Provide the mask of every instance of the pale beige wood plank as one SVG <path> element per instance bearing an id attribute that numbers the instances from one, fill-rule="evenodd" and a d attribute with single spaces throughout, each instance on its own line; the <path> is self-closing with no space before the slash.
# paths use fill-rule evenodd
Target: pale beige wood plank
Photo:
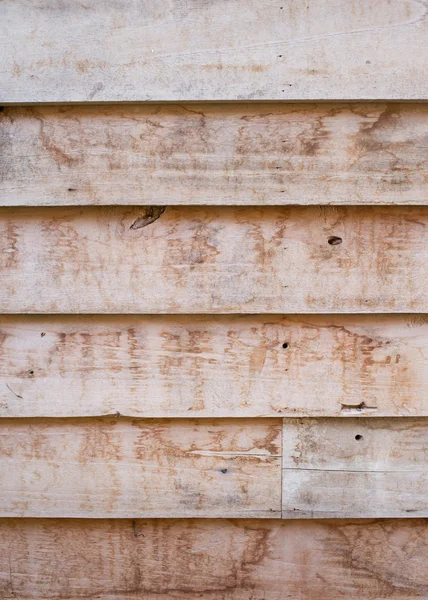
<path id="1" fill-rule="evenodd" d="M 330 521 L 222 520 L 97 520 L 43 520 L 9 519 L 0 521 L 0 593 L 3 598 L 42 598 L 74 600 L 93 597 L 114 600 L 143 598 L 147 600 L 171 599 L 190 600 L 201 597 L 211 600 L 280 600 L 301 598 L 307 600 L 342 600 L 346 598 L 357 598 L 361 600 L 407 600 L 428 597 L 428 526 L 425 520 Z"/>
<path id="2" fill-rule="evenodd" d="M 8 107 L 0 115 L 0 136 L 4 150 L 0 162 L 0 201 L 3 205 L 138 204 L 180 205 L 199 204 L 259 205 L 264 204 L 428 204 L 428 105 L 391 103 L 335 104 L 247 104 L 136 105 Z"/>
<path id="3" fill-rule="evenodd" d="M 0 209 L 0 256 L 3 279 L 0 289 L 0 311 L 7 313 L 33 312 L 44 313 L 216 313 L 419 312 L 428 310 L 428 209 L 423 207 L 298 208 L 168 207 L 165 212 L 154 208 L 83 208 Z"/>
<path id="4" fill-rule="evenodd" d="M 131 0 L 111 0 L 89 3 L 69 2 L 65 0 L 2 0 L 0 7 L 2 58 L 0 77 L 2 82 L 0 102 L 41 102 L 174 100 L 393 99 L 420 99 L 428 97 L 427 76 L 427 40 L 426 0 L 397 0 L 392 9 L 390 0 L 312 0 L 306 3 L 296 0 L 268 3 L 263 0 L 233 0 L 220 4 L 203 0 L 135 3 Z"/>
<path id="5" fill-rule="evenodd" d="M 299 518 L 398 517 L 428 516 L 428 470 L 426 458 L 428 439 L 428 419 L 408 418 L 404 419 L 284 419 L 283 437 L 283 518 Z"/>
<path id="6" fill-rule="evenodd" d="M 422 315 L 294 316 L 260 315 L 160 316 L 112 315 L 86 316 L 9 316 L 0 316 L 0 417 L 83 417 L 117 414 L 139 417 L 192 417 L 323 416 L 428 416 L 428 319 Z"/>
<path id="7" fill-rule="evenodd" d="M 279 419 L 202 421 L 188 420 L 147 421 L 126 419 L 82 420 L 11 420 L 0 421 L 0 517 L 129 517 L 270 517 L 281 514 L 281 424 Z"/>

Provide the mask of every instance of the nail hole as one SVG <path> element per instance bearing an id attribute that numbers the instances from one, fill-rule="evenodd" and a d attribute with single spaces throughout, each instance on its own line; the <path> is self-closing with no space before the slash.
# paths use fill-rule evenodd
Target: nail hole
<path id="1" fill-rule="evenodd" d="M 282 344 L 282 348 L 285 349 L 287 349 L 289 346 L 289 344 L 285 342 L 285 343 Z"/>
<path id="2" fill-rule="evenodd" d="M 27 373 L 29 376 L 33 376 L 34 375 L 34 371 L 32 370 L 28 370 Z"/>
<path id="3" fill-rule="evenodd" d="M 43 337 L 46 335 L 46 334 L 47 333 L 43 332 L 40 334 L 42 338 Z"/>
<path id="4" fill-rule="evenodd" d="M 78 190 L 75 188 L 68 188 L 69 193 L 70 192 L 74 192 Z"/>
<path id="5" fill-rule="evenodd" d="M 355 440 L 358 441 L 362 440 L 363 438 L 364 437 L 360 434 L 356 434 L 358 435 L 355 435 Z"/>
<path id="6" fill-rule="evenodd" d="M 223 468 L 225 469 L 221 469 L 221 472 L 224 474 L 226 474 L 228 470 L 226 469 L 228 468 Z"/>
<path id="7" fill-rule="evenodd" d="M 330 236 L 328 239 L 328 244 L 333 246 L 341 244 L 343 240 L 342 239 L 341 237 L 335 236 Z"/>

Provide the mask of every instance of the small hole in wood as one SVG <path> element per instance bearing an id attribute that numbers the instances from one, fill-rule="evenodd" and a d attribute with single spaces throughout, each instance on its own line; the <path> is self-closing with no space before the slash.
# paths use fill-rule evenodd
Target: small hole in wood
<path id="1" fill-rule="evenodd" d="M 223 468 L 225 469 L 221 469 L 221 472 L 224 474 L 226 474 L 228 470 L 226 469 L 228 468 Z"/>
<path id="2" fill-rule="evenodd" d="M 363 438 L 364 437 L 360 434 L 356 434 L 358 435 L 355 435 L 355 440 L 358 441 L 362 440 Z"/>
<path id="3" fill-rule="evenodd" d="M 330 236 L 327 241 L 328 241 L 328 244 L 333 246 L 341 244 L 343 240 L 342 239 L 341 237 L 335 236 Z"/>
<path id="4" fill-rule="evenodd" d="M 47 334 L 45 332 L 41 332 L 40 336 L 41 334 L 41 337 L 43 337 Z"/>
<path id="5" fill-rule="evenodd" d="M 287 349 L 289 346 L 289 344 L 285 342 L 282 344 L 282 348 L 285 349 Z"/>

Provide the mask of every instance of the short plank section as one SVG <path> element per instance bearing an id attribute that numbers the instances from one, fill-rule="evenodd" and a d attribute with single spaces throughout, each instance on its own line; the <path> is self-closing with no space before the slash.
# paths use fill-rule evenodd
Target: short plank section
<path id="1" fill-rule="evenodd" d="M 170 316 L 165 315 L 29 316 L 0 316 L 0 417 L 89 417 L 119 414 L 136 417 L 175 417 L 346 416 L 428 416 L 428 319 L 425 315 L 261 316 L 250 315 Z"/>
<path id="2" fill-rule="evenodd" d="M 428 207 L 266 207 L 262 209 L 241 207 L 153 207 L 89 207 L 0 209 L 0 265 L 2 272 L 0 291 L 0 312 L 9 313 L 261 313 L 428 312 Z"/>
<path id="3" fill-rule="evenodd" d="M 48 102 L 192 100 L 389 99 L 423 99 L 428 97 L 426 70 L 428 25 L 426 18 L 426 1 L 397 0 L 392 11 L 390 0 L 286 0 L 268 3 L 264 0 L 231 0 L 220 4 L 204 0 L 176 1 L 166 3 L 123 0 L 96 2 L 69 2 L 65 0 L 1 0 L 0 11 L 2 54 L 0 103 Z"/>
<path id="4" fill-rule="evenodd" d="M 150 421 L 122 419 L 86 420 L 11 420 L 0 422 L 0 517 L 136 517 L 270 517 L 280 515 L 281 475 L 281 424 L 279 420 L 194 421 L 190 420 Z"/>
<path id="5" fill-rule="evenodd" d="M 428 470 L 426 456 L 428 437 L 428 419 L 407 418 L 406 419 L 285 419 L 283 434 L 283 518 L 299 518 L 398 517 L 428 517 Z"/>
<path id="6" fill-rule="evenodd" d="M 340 204 L 428 204 L 428 164 L 426 158 L 428 139 L 428 104 L 371 103 L 355 104 L 247 104 L 135 105 L 106 105 L 7 107 L 0 115 L 0 137 L 4 151 L 0 160 L 0 201 L 2 205 L 153 205 L 225 204 L 229 205 Z"/>
<path id="7" fill-rule="evenodd" d="M 311 600 L 342 600 L 348 598 L 387 600 L 407 600 L 428 597 L 428 523 L 423 520 L 332 521 L 226 520 L 45 520 L 10 519 L 0 521 L 0 594 L 2 598 L 77 600 L 83 598 L 106 598 L 116 600 L 143 598 L 147 600 L 171 599 L 192 600 L 199 598 L 210 600 L 272 600 L 300 599 Z"/>

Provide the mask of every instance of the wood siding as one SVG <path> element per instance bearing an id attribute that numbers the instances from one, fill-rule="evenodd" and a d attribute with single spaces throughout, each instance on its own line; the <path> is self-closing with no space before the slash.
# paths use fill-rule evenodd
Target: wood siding
<path id="1" fill-rule="evenodd" d="M 11 420 L 0 421 L 0 515 L 12 517 L 129 517 L 268 517 L 281 516 L 281 419 L 252 422 L 244 420 L 199 421 L 179 420 L 167 421 L 118 419 L 96 420 Z"/>
<path id="2" fill-rule="evenodd" d="M 384 103 L 326 103 L 274 104 L 246 103 L 242 104 L 126 105 L 7 107 L 0 114 L 0 136 L 4 150 L 0 166 L 0 201 L 2 205 L 110 205 L 114 204 L 183 205 L 213 204 L 246 205 L 321 204 L 428 204 L 428 108 L 426 104 Z"/>
<path id="3" fill-rule="evenodd" d="M 362 600 L 407 600 L 428 597 L 428 526 L 426 520 L 339 520 L 335 521 L 221 520 L 45 520 L 10 519 L 0 521 L 0 594 L 2 598 L 76 600 L 83 598 L 134 599 L 154 600 L 165 599 L 193 600 L 197 598 L 212 600 L 283 600 L 287 599 L 342 600 L 347 597 Z"/>
<path id="4" fill-rule="evenodd" d="M 164 211 L 158 207 L 122 207 L 102 208 L 76 208 L 0 209 L 0 256 L 3 280 L 0 290 L 0 310 L 5 313 L 193 313 L 261 313 L 422 312 L 428 310 L 428 208 L 422 207 L 323 207 L 242 208 L 222 207 L 170 207 Z"/>
<path id="5" fill-rule="evenodd" d="M 167 0 L 0 0 L 0 581 L 0 600 L 428 600 L 428 0 Z"/>
<path id="6" fill-rule="evenodd" d="M 131 0 L 108 0 L 103 2 L 83 3 L 60 0 L 1 0 L 1 10 L 3 59 L 0 74 L 2 81 L 0 102 L 24 103 L 29 102 L 139 101 L 359 99 L 423 99 L 428 97 L 428 81 L 426 77 L 427 39 L 426 1 L 398 0 L 392 4 L 389 0 L 315 0 L 308 2 L 289 0 L 267 3 L 263 0 L 232 0 L 222 4 L 202 0 L 136 3 Z"/>
<path id="7" fill-rule="evenodd" d="M 425 315 L 317 315 L 287 316 L 237 315 L 175 316 L 115 315 L 77 316 L 8 315 L 0 318 L 0 415 L 6 417 L 94 417 L 119 414 L 123 416 L 168 418 L 187 417 L 260 417 L 285 416 L 313 417 L 394 416 L 428 416 L 428 320 Z"/>
<path id="8" fill-rule="evenodd" d="M 311 518 L 330 517 L 334 518 L 359 517 L 403 517 L 428 516 L 428 470 L 426 458 L 428 435 L 428 419 L 351 419 L 347 420 L 329 419 L 284 420 L 283 443 L 283 469 L 283 516 L 287 518 Z"/>

